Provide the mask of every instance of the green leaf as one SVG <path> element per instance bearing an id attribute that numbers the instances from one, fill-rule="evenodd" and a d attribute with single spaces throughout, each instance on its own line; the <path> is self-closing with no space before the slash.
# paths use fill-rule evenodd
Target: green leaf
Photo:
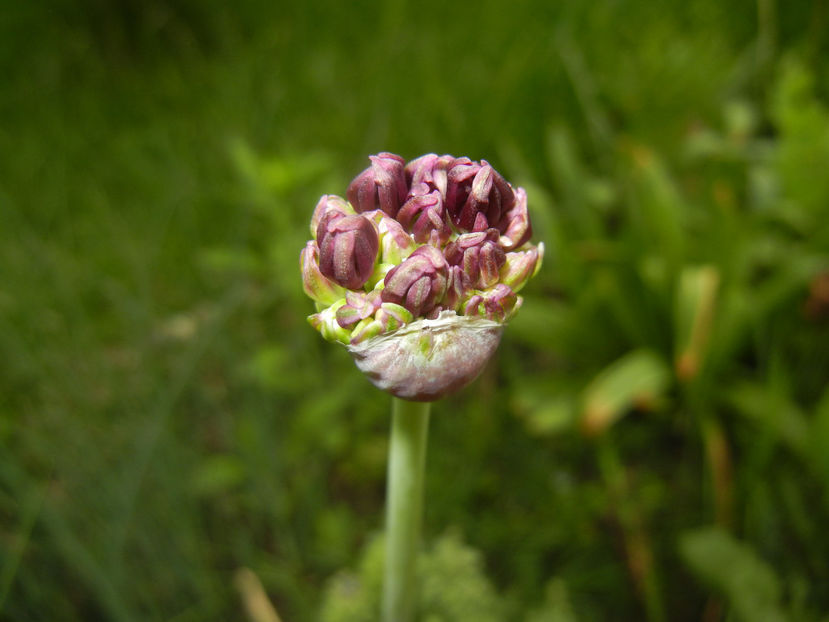
<path id="1" fill-rule="evenodd" d="M 633 184 L 630 207 L 635 226 L 647 241 L 648 247 L 655 250 L 672 267 L 678 265 L 685 245 L 682 220 L 686 207 L 685 201 L 661 156 L 643 145 L 632 145 L 630 149 L 631 163 L 631 180 Z"/>
<path id="2" fill-rule="evenodd" d="M 780 581 L 770 566 L 760 558 L 753 549 L 719 528 L 704 528 L 684 534 L 680 541 L 680 553 L 687 565 L 697 578 L 727 599 L 736 619 L 745 622 L 785 622 L 789 619 L 780 605 L 781 591 Z"/>
<path id="3" fill-rule="evenodd" d="M 599 373 L 584 391 L 581 423 L 584 430 L 589 433 L 596 434 L 602 432 L 634 407 L 648 407 L 662 397 L 670 382 L 670 370 L 662 359 L 653 352 L 642 349 L 626 354 Z"/>
<path id="4" fill-rule="evenodd" d="M 716 308 L 716 298 L 720 280 L 719 271 L 713 265 L 685 267 L 680 275 L 676 301 L 676 358 L 675 363 L 678 377 L 684 380 L 690 380 L 698 375 L 702 366 L 710 336 Z"/>

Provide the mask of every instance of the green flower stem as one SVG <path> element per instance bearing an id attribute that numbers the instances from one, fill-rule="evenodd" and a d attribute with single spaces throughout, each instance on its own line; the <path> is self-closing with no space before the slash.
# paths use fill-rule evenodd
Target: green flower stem
<path id="1" fill-rule="evenodd" d="M 415 576 L 423 509 L 423 487 L 430 407 L 430 403 L 410 402 L 394 397 L 393 404 L 387 482 L 386 557 L 383 599 L 383 622 L 413 622 L 416 602 L 416 585 Z"/>

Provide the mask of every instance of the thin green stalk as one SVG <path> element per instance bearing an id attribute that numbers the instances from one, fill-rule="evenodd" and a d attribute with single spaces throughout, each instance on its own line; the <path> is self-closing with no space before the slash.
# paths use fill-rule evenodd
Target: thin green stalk
<path id="1" fill-rule="evenodd" d="M 383 622 L 413 622 L 417 587 L 415 579 L 417 553 L 419 548 L 423 506 L 423 486 L 430 407 L 430 403 L 417 403 L 394 398 L 393 402 L 387 483 L 386 546 L 386 561 L 383 600 Z"/>

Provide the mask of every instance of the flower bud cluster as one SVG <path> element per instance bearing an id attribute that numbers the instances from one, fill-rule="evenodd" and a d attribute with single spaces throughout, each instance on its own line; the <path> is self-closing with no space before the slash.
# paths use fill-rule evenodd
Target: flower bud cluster
<path id="1" fill-rule="evenodd" d="M 477 317 L 502 324 L 507 321 L 522 303 L 517 293 L 540 266 L 544 247 L 529 244 L 532 233 L 525 190 L 513 187 L 485 161 L 475 162 L 465 157 L 429 154 L 406 163 L 401 157 L 386 152 L 370 156 L 370 166 L 353 180 L 346 191 L 347 200 L 331 195 L 321 197 L 311 220 L 312 238 L 300 254 L 304 291 L 317 303 L 317 312 L 308 320 L 325 338 L 352 346 L 396 330 L 420 319 L 435 319 L 448 314 Z"/>

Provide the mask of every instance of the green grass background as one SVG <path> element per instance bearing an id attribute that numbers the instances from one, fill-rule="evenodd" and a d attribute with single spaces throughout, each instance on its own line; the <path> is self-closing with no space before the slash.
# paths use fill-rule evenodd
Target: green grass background
<path id="1" fill-rule="evenodd" d="M 372 152 L 389 150 L 410 158 L 432 151 L 487 159 L 511 181 L 527 188 L 536 235 L 547 247 L 545 263 L 493 362 L 473 387 L 435 406 L 429 449 L 421 621 L 492 620 L 534 622 L 583 620 L 824 621 L 829 619 L 829 233 L 829 7 L 826 2 L 599 1 L 273 3 L 178 0 L 58 0 L 40 3 L 0 2 L 0 620 L 236 620 L 246 616 L 233 576 L 241 566 L 254 570 L 284 622 L 374 620 L 389 403 L 360 377 L 344 350 L 324 342 L 304 321 L 313 308 L 299 286 L 298 257 L 316 199 L 323 193 L 341 193 Z"/>

